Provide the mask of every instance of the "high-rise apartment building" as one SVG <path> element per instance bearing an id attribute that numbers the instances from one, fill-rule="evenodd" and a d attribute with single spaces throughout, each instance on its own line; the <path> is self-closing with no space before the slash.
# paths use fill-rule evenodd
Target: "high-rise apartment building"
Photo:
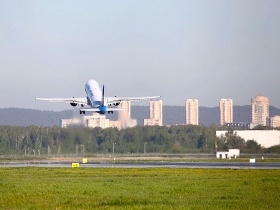
<path id="1" fill-rule="evenodd" d="M 233 121 L 233 100 L 231 99 L 221 99 L 219 103 L 220 105 L 220 125 L 222 126 L 226 124 L 227 123 L 232 123 Z"/>
<path id="2" fill-rule="evenodd" d="M 163 122 L 162 124 L 162 100 L 157 100 L 159 101 L 151 101 L 149 102 L 150 106 L 150 119 L 144 119 L 144 125 L 157 125 L 162 126 Z"/>
<path id="3" fill-rule="evenodd" d="M 198 109 L 198 100 L 196 99 L 188 99 L 185 101 L 186 115 L 186 124 L 190 124 L 197 125 L 199 124 Z"/>
<path id="4" fill-rule="evenodd" d="M 252 123 L 256 125 L 261 125 L 265 126 L 266 125 L 266 121 L 269 116 L 269 101 L 268 97 L 260 95 L 257 96 L 251 100 L 252 104 Z"/>

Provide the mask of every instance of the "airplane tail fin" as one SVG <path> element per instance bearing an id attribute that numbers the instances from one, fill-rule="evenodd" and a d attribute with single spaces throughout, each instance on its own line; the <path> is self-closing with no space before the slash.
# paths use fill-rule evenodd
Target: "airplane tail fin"
<path id="1" fill-rule="evenodd" d="M 103 84 L 102 95 L 102 106 L 104 106 L 104 98 L 105 100 L 104 93 L 104 86 Z"/>

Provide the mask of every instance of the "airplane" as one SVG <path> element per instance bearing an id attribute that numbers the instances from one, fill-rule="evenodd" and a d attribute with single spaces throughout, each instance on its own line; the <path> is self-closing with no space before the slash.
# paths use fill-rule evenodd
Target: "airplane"
<path id="1" fill-rule="evenodd" d="M 90 80 L 86 82 L 85 86 L 85 90 L 87 97 L 75 98 L 76 97 L 68 98 L 34 98 L 37 100 L 43 100 L 51 102 L 63 102 L 68 103 L 72 106 L 74 107 L 78 105 L 78 104 L 81 105 L 80 114 L 84 114 L 87 112 L 96 112 L 100 114 L 104 114 L 106 113 L 111 114 L 115 111 L 125 110 L 122 108 L 118 108 L 118 104 L 119 106 L 122 101 L 140 101 L 154 99 L 162 97 L 160 96 L 137 97 L 105 97 L 104 92 L 104 84 L 102 90 L 102 92 L 99 85 L 96 80 Z"/>

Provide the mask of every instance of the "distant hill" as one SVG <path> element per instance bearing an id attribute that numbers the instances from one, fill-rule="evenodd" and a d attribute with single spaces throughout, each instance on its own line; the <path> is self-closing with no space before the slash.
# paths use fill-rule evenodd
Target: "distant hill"
<path id="1" fill-rule="evenodd" d="M 43 126 L 51 127 L 55 125 L 60 125 L 60 119 L 65 118 L 70 118 L 73 114 L 72 110 L 67 110 L 58 112 L 50 111 L 43 111 L 30 109 L 12 108 L 3 108 L 5 109 L 0 109 L 0 125 L 22 126 L 28 126 L 32 125 Z"/>
<path id="2" fill-rule="evenodd" d="M 78 109 L 68 110 L 58 112 L 52 111 L 44 111 L 28 109 L 14 108 L 5 108 L 0 110 L 0 125 L 23 126 L 28 126 L 32 125 L 43 126 L 51 127 L 56 125 L 60 126 L 60 120 L 70 118 L 74 116 L 79 116 Z M 164 125 L 185 124 L 185 106 L 163 106 L 163 121 Z M 199 123 L 208 126 L 212 125 L 219 124 L 219 107 L 199 107 Z M 251 122 L 251 105 L 246 105 L 244 106 L 234 106 L 233 108 L 234 122 Z M 143 121 L 145 118 L 149 118 L 149 106 L 131 106 L 131 116 L 133 119 L 137 119 L 138 125 L 143 125 Z M 270 116 L 280 115 L 280 109 L 272 106 L 270 106 Z M 114 114 L 107 115 L 107 119 L 116 120 L 118 116 L 116 111 Z"/>

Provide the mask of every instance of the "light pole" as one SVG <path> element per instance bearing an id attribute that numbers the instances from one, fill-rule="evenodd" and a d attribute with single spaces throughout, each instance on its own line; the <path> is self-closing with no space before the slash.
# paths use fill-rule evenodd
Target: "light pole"
<path id="1" fill-rule="evenodd" d="M 84 157 L 84 151 L 85 153 L 84 146 L 85 145 L 81 145 L 82 149 L 82 154 Z"/>
<path id="2" fill-rule="evenodd" d="M 146 144 L 148 143 L 144 143 L 144 154 L 146 154 Z"/>
<path id="3" fill-rule="evenodd" d="M 114 152 L 116 151 L 114 151 L 115 147 L 114 145 L 117 143 L 113 142 L 113 156 L 114 156 Z"/>

